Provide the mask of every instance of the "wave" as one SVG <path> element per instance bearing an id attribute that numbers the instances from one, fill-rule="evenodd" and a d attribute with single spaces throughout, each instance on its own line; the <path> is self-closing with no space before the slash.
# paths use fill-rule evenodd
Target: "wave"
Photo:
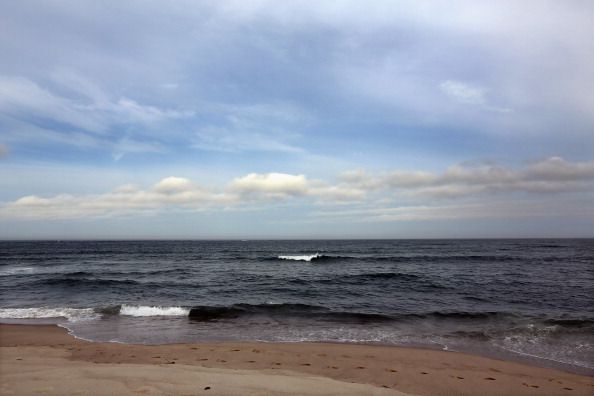
<path id="1" fill-rule="evenodd" d="M 0 270 L 0 276 L 4 276 L 23 275 L 28 275 L 34 273 L 35 269 L 31 267 L 11 267 L 7 268 L 4 268 Z"/>
<path id="2" fill-rule="evenodd" d="M 174 274 L 187 274 L 191 273 L 191 270 L 182 268 L 174 268 L 170 269 L 145 270 L 135 271 L 102 271 L 104 270 L 96 271 L 84 271 L 64 272 L 60 273 L 61 276 L 66 277 L 85 277 L 108 276 L 146 276 L 151 275 Z"/>
<path id="3" fill-rule="evenodd" d="M 211 321 L 237 319 L 253 316 L 260 316 L 279 319 L 301 319 L 340 323 L 361 324 L 394 322 L 415 323 L 429 321 L 440 323 L 467 323 L 471 325 L 488 326 L 489 333 L 473 333 L 468 335 L 474 337 L 489 337 L 492 330 L 517 333 L 545 332 L 550 333 L 588 333 L 594 330 L 594 318 L 530 318 L 506 312 L 433 311 L 422 313 L 395 313 L 389 314 L 365 312 L 332 310 L 326 307 L 317 305 L 284 303 L 250 304 L 243 303 L 224 306 L 162 306 L 140 305 L 115 305 L 93 308 L 46 307 L 26 308 L 0 308 L 0 319 L 21 319 L 64 318 L 71 322 L 114 316 L 145 317 L 186 317 L 193 321 Z"/>
<path id="4" fill-rule="evenodd" d="M 423 314 L 413 314 L 413 315 L 423 319 L 442 319 L 465 320 L 494 320 L 509 319 L 516 318 L 516 315 L 510 313 L 493 311 L 489 312 L 480 312 L 458 311 L 436 311 Z"/>
<path id="5" fill-rule="evenodd" d="M 105 279 L 80 277 L 76 275 L 71 276 L 65 276 L 54 278 L 38 280 L 31 282 L 32 285 L 43 285 L 69 287 L 85 287 L 90 286 L 97 287 L 101 286 L 105 287 L 114 286 L 123 286 L 138 285 L 139 282 L 132 280 Z"/>
<path id="6" fill-rule="evenodd" d="M 302 261 L 311 262 L 311 261 L 319 258 L 323 256 L 318 253 L 311 255 L 281 255 L 277 257 L 278 259 L 283 260 L 287 260 Z"/>
<path id="7" fill-rule="evenodd" d="M 330 321 L 347 322 L 355 322 L 364 323 L 368 322 L 389 321 L 393 319 L 389 316 L 380 314 L 368 313 L 333 311 L 325 307 L 305 304 L 298 304 L 282 303 L 280 304 L 236 304 L 229 306 L 196 306 L 191 308 L 189 314 L 190 319 L 200 321 L 207 321 L 225 319 L 232 319 L 240 317 L 260 315 L 274 317 L 291 317 L 314 318 L 325 319 Z"/>
<path id="8" fill-rule="evenodd" d="M 288 260 L 309 262 L 332 261 L 339 260 L 341 261 L 357 259 L 356 257 L 350 256 L 336 255 L 332 255 L 316 253 L 317 254 L 301 255 L 280 255 L 271 259 L 276 260 Z"/>
<path id="9" fill-rule="evenodd" d="M 308 280 L 309 281 L 294 279 L 289 281 L 290 283 L 306 285 L 352 285 L 357 286 L 373 284 L 377 284 L 377 287 L 396 287 L 402 290 L 427 290 L 450 289 L 450 287 L 440 283 L 436 282 L 430 278 L 425 276 L 400 272 L 370 272 L 366 273 L 344 275 L 340 277 L 333 277 Z"/>
<path id="10" fill-rule="evenodd" d="M 142 306 L 122 305 L 119 310 L 119 314 L 125 316 L 145 317 L 156 316 L 188 316 L 190 309 L 177 306 L 175 307 L 147 306 Z"/>
<path id="11" fill-rule="evenodd" d="M 84 320 L 90 320 L 99 318 L 101 316 L 92 308 L 52 308 L 40 307 L 38 308 L 4 308 L 0 309 L 0 318 L 5 319 L 34 319 L 57 318 L 64 318 L 72 322 Z"/>
<path id="12" fill-rule="evenodd" d="M 373 280 L 377 279 L 384 280 L 392 279 L 411 280 L 419 280 L 424 278 L 418 275 L 396 272 L 378 272 L 376 273 L 367 273 L 348 275 L 342 278 L 344 279 L 367 280 Z"/>
<path id="13" fill-rule="evenodd" d="M 324 254 L 317 253 L 315 254 L 282 255 L 271 258 L 265 258 L 268 260 L 288 260 L 309 262 L 320 261 L 349 261 L 353 260 L 361 262 L 392 262 L 396 263 L 403 262 L 412 262 L 425 261 L 429 262 L 452 261 L 459 261 L 466 262 L 470 261 L 485 262 L 505 262 L 521 260 L 521 257 L 505 255 L 449 255 L 445 254 L 437 255 L 409 255 L 383 256 L 363 255 L 359 256 Z"/>
<path id="14" fill-rule="evenodd" d="M 584 328 L 586 327 L 594 329 L 594 319 L 582 318 L 584 319 L 548 319 L 544 322 L 549 325 L 556 326 L 570 327 L 579 328 Z"/>

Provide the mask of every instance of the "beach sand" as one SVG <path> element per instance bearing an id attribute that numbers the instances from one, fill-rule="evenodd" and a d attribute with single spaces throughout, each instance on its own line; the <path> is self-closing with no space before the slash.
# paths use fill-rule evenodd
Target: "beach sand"
<path id="1" fill-rule="evenodd" d="M 594 378 L 572 374 L 561 371 L 452 352 L 384 346 L 312 343 L 213 343 L 156 345 L 152 346 L 89 342 L 76 339 L 57 326 L 47 325 L 24 326 L 1 324 L 0 329 L 0 394 L 5 395 L 404 395 L 594 395 Z"/>

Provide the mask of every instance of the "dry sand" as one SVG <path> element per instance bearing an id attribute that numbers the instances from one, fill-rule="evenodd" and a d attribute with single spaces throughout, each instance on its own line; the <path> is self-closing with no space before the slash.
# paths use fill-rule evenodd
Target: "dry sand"
<path id="1" fill-rule="evenodd" d="M 594 395 L 594 378 L 559 371 L 458 353 L 408 348 L 342 344 L 302 343 L 296 344 L 262 343 L 214 343 L 143 346 L 112 343 L 93 343 L 75 339 L 56 326 L 0 325 L 0 394 L 5 395 L 403 395 Z"/>

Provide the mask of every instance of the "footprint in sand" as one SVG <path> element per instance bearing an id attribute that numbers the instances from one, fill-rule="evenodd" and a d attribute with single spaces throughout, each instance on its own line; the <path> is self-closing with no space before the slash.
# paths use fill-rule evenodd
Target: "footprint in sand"
<path id="1" fill-rule="evenodd" d="M 198 350 L 200 348 L 196 347 L 191 347 L 190 349 L 194 350 Z"/>
<path id="2" fill-rule="evenodd" d="M 532 388 L 539 388 L 539 386 L 537 385 L 531 385 Z"/>
<path id="3" fill-rule="evenodd" d="M 254 363 L 257 361 L 251 360 L 249 360 L 245 362 L 249 363 Z"/>
<path id="4" fill-rule="evenodd" d="M 385 371 L 390 372 L 399 372 L 397 370 L 393 369 L 385 369 Z"/>
<path id="5" fill-rule="evenodd" d="M 236 352 L 240 351 L 240 349 L 234 349 L 230 351 Z"/>
<path id="6" fill-rule="evenodd" d="M 355 368 L 360 369 L 364 369 L 367 367 L 362 366 L 358 366 Z"/>
<path id="7" fill-rule="evenodd" d="M 425 375 L 429 374 L 426 372 L 420 372 L 420 374 Z"/>
<path id="8" fill-rule="evenodd" d="M 311 364 L 309 363 L 303 363 L 299 365 L 303 366 L 311 366 Z"/>
<path id="9" fill-rule="evenodd" d="M 484 379 L 484 380 L 488 380 L 493 381 L 497 379 L 491 377 L 487 377 L 485 378 Z"/>
<path id="10" fill-rule="evenodd" d="M 565 387 L 562 389 L 572 391 L 573 389 L 574 388 Z"/>
<path id="11" fill-rule="evenodd" d="M 464 377 L 458 376 L 455 378 L 462 380 L 464 379 Z"/>
<path id="12" fill-rule="evenodd" d="M 340 367 L 335 366 L 330 367 L 333 369 L 337 369 Z"/>
<path id="13" fill-rule="evenodd" d="M 281 363 L 275 362 L 275 363 L 272 364 L 276 365 L 283 365 Z"/>

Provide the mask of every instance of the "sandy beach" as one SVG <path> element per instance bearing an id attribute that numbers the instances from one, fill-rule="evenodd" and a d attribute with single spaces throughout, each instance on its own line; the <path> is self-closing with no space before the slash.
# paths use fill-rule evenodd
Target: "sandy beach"
<path id="1" fill-rule="evenodd" d="M 4 325 L 0 326 L 0 355 L 1 395 L 138 395 L 231 395 L 240 394 L 263 395 L 426 395 L 594 395 L 594 378 L 559 371 L 458 353 L 420 349 L 363 345 L 308 343 L 205 343 L 199 344 L 135 345 L 87 342 L 70 336 L 64 329 L 51 325 Z"/>

